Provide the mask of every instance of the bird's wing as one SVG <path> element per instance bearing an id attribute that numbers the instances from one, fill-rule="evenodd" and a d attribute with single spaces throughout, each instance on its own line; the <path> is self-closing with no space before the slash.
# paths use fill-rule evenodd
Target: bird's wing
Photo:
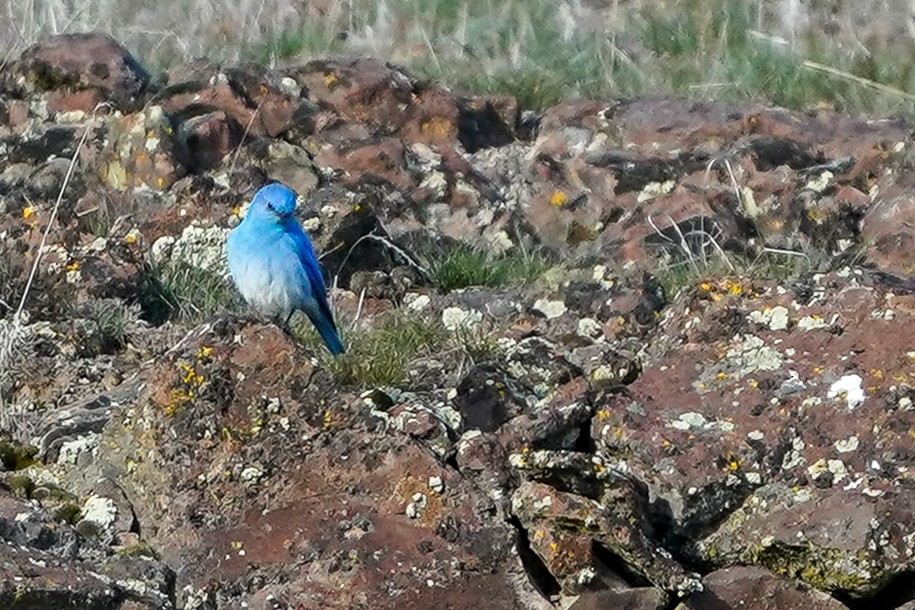
<path id="1" fill-rule="evenodd" d="M 298 224 L 294 223 L 288 230 L 288 235 L 293 242 L 300 261 L 304 268 L 314 297 L 321 312 L 336 330 L 335 323 L 327 299 L 327 291 L 322 272 L 310 240 Z"/>

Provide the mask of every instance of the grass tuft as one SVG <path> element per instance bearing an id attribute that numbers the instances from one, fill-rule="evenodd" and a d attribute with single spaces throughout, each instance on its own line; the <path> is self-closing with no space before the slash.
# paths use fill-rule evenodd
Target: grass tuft
<path id="1" fill-rule="evenodd" d="M 337 381 L 343 384 L 370 387 L 396 385 L 404 380 L 409 364 L 418 358 L 430 355 L 446 341 L 448 335 L 441 323 L 436 320 L 409 317 L 396 313 L 377 321 L 371 326 L 352 332 L 342 332 L 347 351 L 342 356 L 334 358 L 321 347 L 325 365 Z M 311 344 L 320 345 L 320 340 L 311 327 L 303 328 L 303 324 L 310 324 L 306 318 L 300 316 L 293 331 Z"/>
<path id="2" fill-rule="evenodd" d="M 398 310 L 386 314 L 368 323 L 360 324 L 354 329 L 349 325 L 337 322 L 347 351 L 335 359 L 326 349 L 306 316 L 296 314 L 291 324 L 293 334 L 307 347 L 317 354 L 322 364 L 339 383 L 364 388 L 372 388 L 400 385 L 408 380 L 410 367 L 419 360 L 428 358 L 457 363 L 450 370 L 456 377 L 461 375 L 465 365 L 497 358 L 502 351 L 492 333 L 479 326 L 448 331 L 438 317 L 419 316 Z"/>
<path id="3" fill-rule="evenodd" d="M 239 312 L 243 310 L 243 301 L 232 285 L 229 279 L 220 274 L 182 262 L 169 262 L 148 266 L 144 273 L 143 282 L 140 292 L 141 317 L 155 326 L 170 321 L 177 321 L 189 323 L 199 323 L 218 313 L 226 311 Z"/>
<path id="4" fill-rule="evenodd" d="M 818 270 L 816 262 L 804 254 L 779 251 L 765 251 L 755 258 L 740 256 L 729 256 L 727 265 L 720 259 L 709 259 L 705 263 L 697 265 L 682 261 L 664 266 L 655 274 L 668 299 L 673 299 L 681 289 L 692 287 L 711 278 L 734 277 L 743 279 L 782 282 L 799 280 Z"/>
<path id="5" fill-rule="evenodd" d="M 481 248 L 463 244 L 444 252 L 440 252 L 428 257 L 427 267 L 432 278 L 444 292 L 474 286 L 493 287 L 529 285 L 541 277 L 550 267 L 545 259 L 536 254 L 526 255 L 516 250 L 495 256 Z"/>

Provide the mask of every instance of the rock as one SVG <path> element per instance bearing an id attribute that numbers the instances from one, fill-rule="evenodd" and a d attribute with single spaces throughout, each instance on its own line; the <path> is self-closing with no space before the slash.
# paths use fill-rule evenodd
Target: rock
<path id="1" fill-rule="evenodd" d="M 223 112 L 217 111 L 187 119 L 181 124 L 178 131 L 178 136 L 188 157 L 185 165 L 193 171 L 200 172 L 211 169 L 218 166 L 226 156 L 233 152 L 241 145 L 243 134 L 243 128 L 236 120 L 228 116 Z"/>
<path id="2" fill-rule="evenodd" d="M 102 178 L 109 187 L 116 190 L 124 190 L 143 186 L 162 191 L 174 185 L 187 171 L 180 162 L 180 153 L 172 122 L 161 106 L 148 106 L 140 113 L 113 120 L 109 123 L 108 139 L 110 143 L 105 155 L 107 159 L 102 170 Z"/>
<path id="3" fill-rule="evenodd" d="M 169 602 L 175 591 L 170 586 L 170 571 L 154 560 L 150 561 L 162 575 L 159 582 L 160 596 L 154 601 L 140 599 L 134 591 L 108 576 L 102 576 L 106 573 L 104 553 L 96 549 L 68 525 L 56 523 L 40 510 L 22 500 L 14 498 L 0 487 L 0 584 L 0 601 L 8 608 L 43 608 L 51 606 L 80 607 L 89 610 L 107 610 L 124 608 L 126 603 L 138 603 L 137 608 L 166 610 L 175 607 Z M 140 570 L 122 577 L 130 580 L 132 589 L 150 586 L 151 582 Z"/>
<path id="4" fill-rule="evenodd" d="M 363 58 L 332 60 L 315 60 L 296 70 L 287 72 L 288 76 L 307 92 L 309 98 L 320 105 L 330 107 L 336 115 L 348 122 L 364 123 L 372 134 L 395 129 L 402 121 L 402 105 L 411 103 L 418 85 L 408 73 L 390 63 L 367 57 Z"/>
<path id="5" fill-rule="evenodd" d="M 249 163 L 261 168 L 271 178 L 288 186 L 296 192 L 298 196 L 305 198 L 312 194 L 319 182 L 317 170 L 306 151 L 299 147 L 281 140 L 268 141 L 260 140 L 251 143 L 241 149 L 237 159 L 233 155 L 225 159 L 224 166 L 232 163 L 245 165 Z"/>
<path id="6" fill-rule="evenodd" d="M 246 65 L 223 69 L 205 60 L 200 60 L 187 65 L 176 67 L 170 72 L 167 85 L 157 96 L 158 101 L 168 113 L 175 116 L 178 122 L 194 119 L 214 113 L 220 113 L 241 127 L 242 132 L 258 137 L 276 137 L 297 124 L 296 113 L 300 103 L 298 96 L 283 92 L 276 78 L 258 67 Z"/>
<path id="7" fill-rule="evenodd" d="M 847 606 L 825 594 L 793 581 L 778 577 L 762 569 L 748 566 L 739 566 L 713 572 L 704 578 L 705 591 L 693 595 L 677 606 L 677 610 L 723 610 L 731 608 L 738 608 L 750 610 L 761 610 L 791 608 L 809 608 L 813 610 L 844 610 Z"/>
<path id="8" fill-rule="evenodd" d="M 588 394 L 588 386 L 586 380 L 578 379 L 557 388 L 544 398 L 528 405 L 524 413 L 508 422 L 498 431 L 502 442 L 513 451 L 522 448 L 572 449 L 578 444 L 583 427 L 587 425 L 593 413 L 593 409 Z"/>
<path id="9" fill-rule="evenodd" d="M 527 390 L 498 366 L 491 364 L 481 364 L 474 368 L 459 384 L 455 404 L 462 416 L 464 429 L 475 429 L 484 432 L 493 432 L 525 409 Z"/>
<path id="10" fill-rule="evenodd" d="M 912 526 L 909 520 L 892 516 L 894 512 L 879 499 L 875 502 L 864 495 L 830 490 L 808 489 L 795 490 L 782 486 L 771 485 L 759 489 L 713 533 L 697 544 L 699 552 L 717 566 L 751 562 L 778 573 L 800 579 L 823 591 L 852 592 L 857 595 L 869 595 L 878 590 L 898 568 L 909 565 L 903 558 L 910 554 L 905 537 Z M 759 518 L 765 523 L 762 529 L 754 523 Z M 842 522 L 841 533 L 834 527 Z"/>
<path id="11" fill-rule="evenodd" d="M 895 335 L 892 325 L 907 322 L 909 296 L 891 296 L 854 273 L 819 277 L 813 285 L 788 291 L 769 285 L 751 285 L 730 280 L 701 284 L 669 311 L 663 336 L 651 349 L 642 376 L 598 411 L 592 423 L 592 436 L 607 461 L 624 459 L 631 472 L 649 485 L 679 535 L 703 540 L 699 554 L 722 568 L 734 563 L 724 555 L 787 573 L 825 591 L 848 591 L 867 596 L 881 588 L 890 574 L 909 566 L 904 541 L 913 532 L 909 519 L 889 517 L 890 507 L 881 508 L 897 475 L 905 441 L 898 436 L 909 417 L 905 366 L 908 350 Z M 745 322 L 763 318 L 753 313 L 780 306 L 788 308 L 787 331 L 759 325 L 751 333 Z M 863 520 L 852 519 L 845 533 L 828 532 L 836 513 L 850 510 Z M 736 531 L 759 534 L 732 547 L 726 540 Z M 798 530 L 791 518 L 792 513 L 807 525 Z M 803 547 L 797 548 L 798 531 L 806 532 Z M 756 529 L 746 523 L 751 517 L 765 524 Z M 732 549 L 722 554 L 716 544 Z M 788 559 L 799 551 L 801 560 Z"/>
<path id="12" fill-rule="evenodd" d="M 532 337 L 521 340 L 506 351 L 507 368 L 523 383 L 531 388 L 541 397 L 555 387 L 564 384 L 581 375 L 581 371 L 566 359 L 558 345 L 543 337 Z"/>
<path id="13" fill-rule="evenodd" d="M 683 596 L 702 589 L 701 580 L 695 575 L 689 574 L 664 551 L 652 543 L 638 526 L 638 516 L 625 510 L 624 504 L 617 503 L 606 505 L 584 497 L 558 491 L 543 484 L 528 482 L 521 484 L 512 497 L 512 511 L 527 531 L 532 548 L 567 593 L 573 594 L 589 582 L 599 560 L 595 553 L 595 543 L 608 548 L 614 555 L 623 557 L 627 565 L 657 587 Z"/>
<path id="14" fill-rule="evenodd" d="M 585 591 L 579 597 L 569 608 L 569 610 L 603 610 L 611 608 L 615 610 L 660 610 L 669 607 L 668 596 L 658 589 L 647 587 L 623 587 L 614 589 L 597 591 Z"/>
<path id="15" fill-rule="evenodd" d="M 455 460 L 461 473 L 470 479 L 494 501 L 502 512 L 507 514 L 511 492 L 517 485 L 517 476 L 508 466 L 508 453 L 495 436 L 491 434 L 482 433 L 478 430 L 470 430 L 462 435 L 456 444 Z"/>
<path id="16" fill-rule="evenodd" d="M 428 596 L 426 580 L 442 584 L 444 599 L 457 600 L 486 583 L 500 599 L 516 599 L 511 579 L 516 577 L 515 530 L 498 519 L 492 501 L 454 471 L 445 467 L 425 443 L 445 432 L 427 417 L 434 411 L 406 398 L 389 411 L 393 426 L 385 425 L 355 396 L 319 405 L 317 397 L 331 395 L 299 347 L 275 327 L 244 326 L 227 319 L 225 326 L 201 333 L 146 372 L 143 395 L 101 432 L 105 451 L 66 478 L 74 485 L 87 486 L 99 473 L 110 473 L 131 500 L 143 535 L 168 564 L 178 565 L 176 588 L 207 591 L 221 599 L 238 599 L 239 592 L 228 583 L 245 583 L 246 594 L 308 601 L 323 607 L 336 603 L 350 604 L 387 586 L 405 588 L 397 603 L 422 603 Z M 382 566 L 391 560 L 412 566 L 392 574 Z M 322 583 L 342 579 L 349 584 L 345 589 L 326 589 Z M 301 489 L 313 489 L 315 495 L 303 511 Z M 257 498 L 272 497 L 270 510 L 257 507 Z M 226 434 L 238 448 L 227 453 Z M 341 501 L 332 509 L 326 502 L 331 496 Z M 216 563 L 204 559 L 216 555 L 225 558 Z M 183 468 L 163 468 L 177 460 Z M 274 531 L 268 540 L 257 532 Z"/>
<path id="17" fill-rule="evenodd" d="M 319 166 L 329 168 L 346 176 L 350 176 L 354 181 L 366 175 L 386 180 L 401 189 L 406 189 L 412 186 L 413 178 L 407 170 L 407 164 L 403 144 L 400 139 L 391 137 L 365 142 L 357 142 L 348 146 L 328 148 L 322 151 L 315 157 L 315 161 Z"/>
<path id="18" fill-rule="evenodd" d="M 46 93 L 50 111 L 65 112 L 76 110 L 91 112 L 98 102 L 110 102 L 116 110 L 128 112 L 136 110 L 142 103 L 150 79 L 149 75 L 127 50 L 110 37 L 102 34 L 64 34 L 54 36 L 25 50 L 10 71 L 27 94 Z"/>

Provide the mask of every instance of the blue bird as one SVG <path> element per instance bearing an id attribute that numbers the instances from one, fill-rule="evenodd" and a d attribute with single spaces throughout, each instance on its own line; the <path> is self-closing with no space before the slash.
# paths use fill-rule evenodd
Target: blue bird
<path id="1" fill-rule="evenodd" d="M 244 219 L 228 236 L 226 247 L 229 270 L 235 284 L 246 301 L 264 315 L 273 319 L 286 328 L 294 310 L 302 310 L 313 323 L 330 352 L 336 356 L 344 351 L 327 299 L 325 282 L 311 242 L 295 217 L 296 195 L 290 188 L 278 183 L 273 183 L 261 188 L 255 195 Z"/>

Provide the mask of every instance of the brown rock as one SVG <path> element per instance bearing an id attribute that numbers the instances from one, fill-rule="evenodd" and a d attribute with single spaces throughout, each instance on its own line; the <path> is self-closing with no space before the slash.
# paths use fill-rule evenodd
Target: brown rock
<path id="1" fill-rule="evenodd" d="M 570 606 L 568 610 L 662 610 L 669 607 L 668 596 L 658 589 L 646 587 L 622 587 L 624 588 L 596 591 L 586 591 L 581 594 L 578 600 Z"/>
<path id="2" fill-rule="evenodd" d="M 566 592 L 573 594 L 592 581 L 596 574 L 595 542 L 609 548 L 613 554 L 624 558 L 628 566 L 639 573 L 658 588 L 684 595 L 692 591 L 701 590 L 701 584 L 697 576 L 688 573 L 665 552 L 652 543 L 638 525 L 638 516 L 625 509 L 625 502 L 599 502 L 577 495 L 558 491 L 540 483 L 526 482 L 521 484 L 512 496 L 512 512 L 521 522 L 527 531 L 531 546 Z"/>
<path id="3" fill-rule="evenodd" d="M 782 570 L 824 590 L 876 591 L 892 573 L 908 565 L 906 545 L 915 525 L 908 517 L 890 517 L 896 505 L 889 490 L 903 487 L 897 469 L 909 458 L 899 431 L 910 429 L 909 346 L 896 330 L 913 314 L 912 297 L 891 295 L 864 276 L 825 276 L 808 288 L 820 293 L 813 300 L 771 285 L 728 279 L 702 283 L 682 296 L 667 314 L 667 321 L 638 380 L 598 410 L 591 432 L 603 455 L 612 460 L 624 455 L 627 467 L 668 505 L 675 529 L 690 538 L 711 527 L 717 530 L 703 547 L 702 556 L 711 561 L 734 531 L 756 532 L 724 555 Z M 846 511 L 858 514 L 841 534 L 830 527 Z M 798 528 L 810 527 L 802 554 L 793 556 Z M 770 553 L 754 554 L 768 539 L 779 541 Z M 885 527 L 894 532 L 877 544 L 872 538 Z M 777 482 L 775 496 L 755 488 Z M 755 528 L 744 527 L 750 513 L 760 520 Z M 818 557 L 824 568 L 810 568 L 812 557 Z M 871 514 L 875 531 L 864 525 Z M 727 518 L 720 530 L 714 520 Z"/>
<path id="4" fill-rule="evenodd" d="M 243 132 L 259 137 L 276 137 L 295 125 L 294 117 L 300 104 L 297 94 L 289 93 L 282 90 L 277 82 L 260 68 L 248 65 L 220 70 L 218 66 L 205 60 L 199 60 L 172 70 L 169 76 L 169 85 L 157 95 L 158 103 L 180 121 L 219 111 L 242 127 Z"/>
<path id="5" fill-rule="evenodd" d="M 263 170 L 267 177 L 280 182 L 292 189 L 301 197 L 308 197 L 317 187 L 319 180 L 317 169 L 307 152 L 300 147 L 283 140 L 271 140 L 263 139 L 252 142 L 241 148 L 236 157 L 235 153 L 224 159 L 223 167 L 231 168 L 233 163 L 238 168 L 250 164 Z"/>
<path id="6" fill-rule="evenodd" d="M 175 591 L 168 586 L 172 583 L 170 571 L 153 559 L 146 562 L 151 570 L 158 570 L 157 575 L 145 574 L 135 569 L 130 576 L 135 587 L 161 590 L 161 598 L 135 596 L 121 585 L 103 576 L 108 571 L 104 563 L 117 560 L 91 544 L 66 524 L 56 522 L 28 501 L 15 498 L 4 488 L 0 488 L 0 603 L 5 608 L 79 607 L 88 610 L 110 610 L 123 608 L 122 604 L 130 597 L 134 597 L 136 608 L 150 609 L 168 607 L 168 599 Z"/>
<path id="7" fill-rule="evenodd" d="M 102 171 L 102 178 L 109 187 L 116 190 L 125 190 L 143 186 L 161 191 L 166 190 L 185 174 L 186 170 L 180 162 L 180 153 L 171 120 L 160 106 L 149 106 L 139 113 L 112 120 L 109 124 L 109 146 L 105 154 L 106 161 Z"/>
<path id="8" fill-rule="evenodd" d="M 52 37 L 25 50 L 12 69 L 12 73 L 23 80 L 26 91 L 30 93 L 52 93 L 49 103 L 55 112 L 74 110 L 90 111 L 98 101 L 110 101 L 116 110 L 129 111 L 137 108 L 141 102 L 150 78 L 148 74 L 125 48 L 108 36 L 100 34 L 63 34 Z"/>
<path id="9" fill-rule="evenodd" d="M 185 163 L 192 171 L 199 172 L 214 168 L 219 165 L 226 156 L 233 152 L 242 144 L 243 128 L 239 123 L 221 111 L 193 117 L 183 122 L 178 129 L 178 137 L 182 143 L 183 151 L 188 157 Z"/>
<path id="10" fill-rule="evenodd" d="M 810 588 L 800 583 L 778 577 L 762 569 L 749 566 L 740 566 L 712 572 L 704 578 L 705 591 L 693 595 L 678 606 L 676 610 L 781 610 L 789 608 L 806 608 L 812 610 L 845 610 L 846 606 L 828 595 Z"/>
<path id="11" fill-rule="evenodd" d="M 384 138 L 376 141 L 351 143 L 345 148 L 328 148 L 319 153 L 315 158 L 315 164 L 342 172 L 345 180 L 351 179 L 354 181 L 366 175 L 386 179 L 398 187 L 405 189 L 411 187 L 414 180 L 407 170 L 403 144 L 398 138 Z"/>
<path id="12" fill-rule="evenodd" d="M 372 58 L 349 59 L 312 61 L 289 74 L 299 85 L 307 90 L 309 98 L 314 102 L 332 108 L 337 115 L 346 121 L 365 124 L 373 135 L 385 131 L 389 133 L 399 127 L 402 120 L 402 107 L 411 103 L 418 86 L 411 76 L 395 65 Z"/>
<path id="13" fill-rule="evenodd" d="M 525 577 L 518 567 L 514 530 L 498 518 L 491 499 L 445 464 L 423 443 L 439 432 L 416 401 L 405 400 L 390 413 L 394 426 L 386 426 L 356 394 L 333 395 L 322 372 L 313 368 L 305 352 L 274 326 L 242 326 L 228 318 L 166 356 L 145 372 L 142 396 L 129 402 L 140 410 L 124 411 L 103 432 L 105 451 L 80 470 L 79 479 L 89 482 L 100 472 L 111 472 L 133 504 L 145 538 L 171 563 L 180 567 L 176 588 L 209 591 L 217 597 L 227 594 L 226 583 L 242 583 L 248 600 L 270 596 L 279 601 L 315 607 L 353 607 L 367 600 L 379 600 L 375 607 L 423 607 L 431 600 L 462 609 L 485 587 L 506 608 L 516 607 L 526 587 L 514 584 Z"/>

